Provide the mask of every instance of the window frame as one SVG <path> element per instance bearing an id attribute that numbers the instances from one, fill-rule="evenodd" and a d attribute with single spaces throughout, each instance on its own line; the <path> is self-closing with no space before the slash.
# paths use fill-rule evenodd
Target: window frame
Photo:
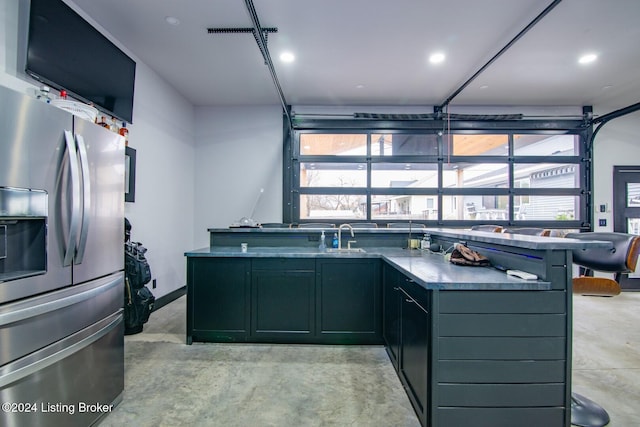
<path id="1" fill-rule="evenodd" d="M 419 120 L 299 119 L 294 121 L 292 128 L 284 124 L 283 173 L 283 221 L 291 223 L 311 222 L 323 222 L 321 218 L 300 219 L 300 195 L 305 194 L 344 194 L 363 195 L 366 199 L 366 217 L 356 221 L 376 222 L 381 227 L 388 221 L 372 218 L 372 195 L 436 195 L 438 210 L 437 219 L 411 220 L 432 227 L 467 227 L 488 221 L 463 219 L 443 219 L 443 196 L 508 196 L 507 220 L 492 220 L 491 223 L 504 226 L 576 229 L 591 229 L 592 157 L 589 142 L 593 127 L 584 120 L 479 120 L 471 121 Z M 377 163 L 428 163 L 437 165 L 438 188 L 383 188 L 371 186 L 372 165 Z M 447 163 L 499 163 L 508 165 L 507 188 L 443 188 L 443 166 Z M 300 163 L 366 163 L 367 187 L 300 187 Z M 514 164 L 577 164 L 580 170 L 579 188 L 523 188 L 515 186 Z M 575 220 L 537 220 L 517 219 L 514 209 L 514 198 L 525 196 L 574 196 L 579 198 Z M 371 155 L 371 135 L 380 133 L 413 135 L 426 133 L 437 135 L 438 155 L 409 155 L 387 156 Z M 300 135 L 308 133 L 321 134 L 366 134 L 367 142 L 366 155 L 300 155 Z M 546 135 L 565 134 L 578 136 L 578 154 L 570 156 L 514 156 L 514 135 Z M 499 156 L 480 155 L 476 156 L 446 155 L 444 149 L 448 133 L 477 135 L 486 134 L 508 134 L 508 154 Z M 353 222 L 353 219 L 331 217 L 326 222 Z M 393 221 L 408 221 L 399 219 Z"/>

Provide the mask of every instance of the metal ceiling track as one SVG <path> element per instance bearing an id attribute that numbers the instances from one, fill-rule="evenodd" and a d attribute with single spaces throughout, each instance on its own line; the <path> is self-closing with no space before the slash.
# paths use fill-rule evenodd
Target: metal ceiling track
<path id="1" fill-rule="evenodd" d="M 589 147 L 592 147 L 596 136 L 601 129 L 605 125 L 612 120 L 628 114 L 630 114 L 640 110 L 640 103 L 637 103 L 621 109 L 620 109 L 598 117 L 592 120 L 590 124 L 596 124 L 598 125 L 594 130 L 591 135 L 589 142 Z"/>
<path id="2" fill-rule="evenodd" d="M 266 65 L 270 73 L 278 94 L 284 112 L 287 118 L 290 128 L 293 128 L 293 123 L 285 97 L 275 71 L 267 46 L 266 34 L 263 27 L 260 24 L 259 19 L 252 0 L 244 0 L 253 25 L 253 33 Z"/>
<path id="3" fill-rule="evenodd" d="M 213 28 L 207 28 L 208 34 L 225 34 L 248 33 L 252 33 L 256 30 L 252 27 L 217 27 Z M 278 32 L 278 27 L 264 27 L 260 29 L 262 33 L 274 33 Z"/>
<path id="4" fill-rule="evenodd" d="M 502 55 L 521 38 L 541 20 L 562 1 L 560 0 L 554 0 L 551 4 L 544 9 L 540 14 L 523 29 L 496 54 L 475 73 L 457 89 L 438 107 L 436 107 L 436 111 L 441 111 L 450 104 L 453 99 L 457 96 L 474 80 Z"/>
<path id="5" fill-rule="evenodd" d="M 603 124 L 609 121 L 614 119 L 640 110 L 640 103 L 637 103 L 630 106 L 611 112 L 605 115 L 600 116 L 592 120 L 592 123 L 596 124 L 602 122 Z"/>
<path id="6" fill-rule="evenodd" d="M 236 34 L 249 33 L 253 34 L 258 44 L 258 38 L 256 35 L 256 30 L 252 27 L 215 27 L 213 28 L 207 28 L 207 32 L 210 34 Z M 278 33 L 278 27 L 264 27 L 260 29 L 263 35 L 266 43 L 269 33 Z"/>

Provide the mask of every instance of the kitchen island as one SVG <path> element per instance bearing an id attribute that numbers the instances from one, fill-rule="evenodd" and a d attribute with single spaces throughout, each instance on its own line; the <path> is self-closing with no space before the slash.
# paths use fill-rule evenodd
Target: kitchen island
<path id="1" fill-rule="evenodd" d="M 355 236 L 361 251 L 329 251 L 317 249 L 319 229 L 210 229 L 211 247 L 187 252 L 187 341 L 340 344 L 383 344 L 423 426 L 477 425 L 498 426 L 570 426 L 571 345 L 571 250 L 608 245 L 601 242 L 444 229 L 415 230 L 358 229 Z M 495 267 L 523 270 L 538 276 L 538 280 L 522 280 L 492 267 L 465 267 L 450 264 L 441 253 L 405 249 L 408 240 L 427 232 L 434 243 L 446 249 L 459 241 L 488 257 Z M 248 250 L 243 253 L 240 243 L 247 243 Z"/>

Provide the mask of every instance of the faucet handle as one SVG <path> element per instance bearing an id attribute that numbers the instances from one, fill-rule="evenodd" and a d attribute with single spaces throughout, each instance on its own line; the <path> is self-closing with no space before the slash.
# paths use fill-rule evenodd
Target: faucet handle
<path id="1" fill-rule="evenodd" d="M 353 243 L 357 243 L 357 241 L 355 240 L 348 240 L 347 243 L 347 248 L 350 249 L 351 249 L 351 244 Z"/>

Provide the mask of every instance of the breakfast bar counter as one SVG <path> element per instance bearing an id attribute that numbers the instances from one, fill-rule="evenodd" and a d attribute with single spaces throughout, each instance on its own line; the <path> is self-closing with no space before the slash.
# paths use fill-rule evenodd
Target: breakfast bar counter
<path id="1" fill-rule="evenodd" d="M 506 275 L 504 271 L 498 270 L 491 266 L 483 267 L 468 267 L 451 264 L 445 258 L 444 253 L 433 253 L 429 251 L 412 250 L 393 248 L 369 248 L 360 252 L 348 252 L 344 253 L 301 247 L 251 247 L 246 252 L 242 252 L 239 247 L 217 247 L 215 248 L 204 248 L 188 252 L 184 255 L 193 258 L 285 258 L 292 259 L 296 258 L 321 259 L 380 259 L 398 268 L 426 289 L 453 290 L 457 289 L 464 290 L 550 290 L 550 282 L 539 280 L 526 280 Z"/>
<path id="2" fill-rule="evenodd" d="M 443 229 L 405 230 L 357 229 L 354 236 L 341 231 L 344 249 L 347 239 L 357 242 L 358 250 L 318 249 L 320 229 L 210 229 L 210 247 L 187 252 L 187 341 L 331 344 L 383 344 L 423 426 L 477 425 L 482 426 L 569 426 L 571 382 L 571 288 L 572 250 L 607 247 L 608 243 L 556 238 Z M 452 265 L 444 255 L 460 243 L 488 258 L 492 266 L 482 267 Z M 427 233 L 433 250 L 406 249 Z M 536 279 L 526 280 L 504 274 L 509 268 L 534 274 Z M 338 230 L 326 229 L 329 237 Z"/>

